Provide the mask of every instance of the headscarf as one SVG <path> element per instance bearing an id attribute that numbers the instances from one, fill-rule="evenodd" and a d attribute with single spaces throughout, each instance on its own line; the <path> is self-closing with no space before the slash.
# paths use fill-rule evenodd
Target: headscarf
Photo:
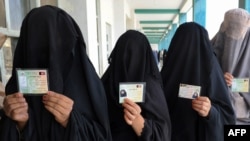
<path id="1" fill-rule="evenodd" d="M 138 31 L 133 30 L 129 30 L 122 34 L 119 38 L 109 58 L 110 65 L 104 74 L 102 78 L 103 83 L 105 88 L 108 99 L 110 121 L 111 123 L 111 128 L 113 139 L 115 141 L 137 141 L 141 140 L 146 141 L 168 141 L 170 138 L 170 121 L 168 112 L 168 108 L 165 100 L 163 91 L 161 77 L 150 45 L 145 35 L 144 35 Z M 145 122 L 141 137 L 139 139 L 133 130 L 125 121 L 123 115 L 123 109 L 119 102 L 119 82 L 146 82 L 146 88 L 145 101 L 142 103 L 138 103 L 142 110 L 142 115 L 145 119 Z"/>
<path id="2" fill-rule="evenodd" d="M 18 92 L 17 83 L 16 68 L 24 68 L 28 69 L 39 68 L 43 68 L 48 69 L 49 77 L 49 89 L 52 91 L 63 94 L 70 98 L 74 101 L 73 109 L 67 126 L 65 129 L 56 122 L 52 114 L 47 111 L 44 107 L 41 96 L 25 96 L 29 106 L 29 120 L 23 132 L 24 140 L 43 141 L 57 141 L 61 140 L 70 141 L 98 141 L 103 140 L 110 141 L 111 137 L 110 133 L 105 92 L 102 84 L 97 74 L 86 53 L 86 48 L 82 34 L 78 26 L 71 16 L 61 9 L 53 6 L 43 6 L 38 8 L 35 8 L 29 12 L 23 21 L 21 28 L 20 36 L 15 50 L 12 75 L 6 86 L 6 93 L 7 95 Z M 0 140 L 17 140 L 19 135 L 16 129 L 15 122 L 7 118 L 1 123 L 0 136 Z"/>
<path id="3" fill-rule="evenodd" d="M 165 59 L 163 67 L 161 71 L 165 95 L 168 103 L 172 127 L 172 141 L 222 141 L 224 136 L 223 129 L 225 124 L 234 124 L 234 113 L 228 96 L 226 83 L 219 65 L 213 52 L 206 29 L 194 22 L 188 22 L 179 26 L 174 35 L 171 41 L 167 56 Z M 192 85 L 201 86 L 201 90 L 200 95 L 208 97 L 211 102 L 211 109 L 207 118 L 199 116 L 197 112 L 192 109 L 192 100 L 178 97 L 180 83 Z"/>
<path id="4" fill-rule="evenodd" d="M 212 38 L 212 45 L 214 49 L 219 62 L 224 73 L 227 72 L 231 73 L 235 78 L 250 78 L 250 69 L 249 65 L 250 59 L 250 17 L 249 12 L 245 10 L 240 8 L 235 8 L 237 9 L 232 9 L 228 10 L 225 14 L 224 19 L 217 34 Z M 242 120 L 243 124 L 250 124 L 250 92 L 244 93 L 238 93 L 230 91 L 231 100 L 238 120 Z"/>

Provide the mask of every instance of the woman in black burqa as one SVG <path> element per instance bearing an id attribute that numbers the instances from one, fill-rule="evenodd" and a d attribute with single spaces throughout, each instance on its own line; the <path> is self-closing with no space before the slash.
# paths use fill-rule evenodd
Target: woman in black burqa
<path id="1" fill-rule="evenodd" d="M 214 53 L 213 52 L 206 29 L 194 22 L 189 22 L 181 25 L 179 27 L 174 35 L 169 47 L 168 54 L 161 71 L 163 82 L 165 95 L 168 103 L 172 126 L 172 141 L 223 141 L 224 135 L 223 129 L 226 124 L 235 124 L 235 115 L 230 102 L 228 94 L 227 87 L 224 77 Z M 180 83 L 201 86 L 200 96 L 195 99 L 187 99 L 178 97 L 179 87 Z"/>
<path id="2" fill-rule="evenodd" d="M 112 136 L 113 141 L 169 141 L 170 139 L 171 127 L 167 104 L 165 100 L 160 73 L 159 71 L 149 43 L 145 35 L 135 30 L 129 30 L 120 36 L 110 56 L 109 60 L 110 64 L 103 76 L 102 79 L 106 92 L 108 100 L 109 114 Z M 146 86 L 145 101 L 141 103 L 136 103 L 126 98 L 123 104 L 119 104 L 119 82 L 146 82 Z"/>
<path id="3" fill-rule="evenodd" d="M 28 140 L 31 141 L 111 141 L 111 138 L 105 92 L 102 83 L 90 61 L 86 53 L 86 48 L 82 34 L 76 22 L 63 10 L 52 6 L 44 6 L 42 7 L 33 9 L 27 15 L 22 23 L 20 36 L 15 51 L 12 75 L 6 86 L 5 111 L 5 115 L 2 119 L 0 125 L 0 141 L 6 141 Z M 17 83 L 16 68 L 25 68 L 29 69 L 38 68 L 44 68 L 48 69 L 49 75 L 49 92 L 42 96 L 26 96 L 18 92 Z"/>

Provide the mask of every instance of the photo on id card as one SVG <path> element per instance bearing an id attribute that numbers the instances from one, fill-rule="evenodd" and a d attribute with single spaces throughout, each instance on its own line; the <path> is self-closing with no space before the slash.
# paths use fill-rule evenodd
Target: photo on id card
<path id="1" fill-rule="evenodd" d="M 119 85 L 119 103 L 123 103 L 124 99 L 127 98 L 128 98 L 134 102 L 135 102 L 139 103 L 144 102 L 145 93 L 146 89 L 146 83 L 144 82 L 120 82 Z"/>
<path id="2" fill-rule="evenodd" d="M 198 98 L 196 97 L 200 96 L 201 86 L 194 85 L 184 84 L 181 83 L 179 86 L 179 92 L 178 96 L 182 98 L 193 99 Z"/>

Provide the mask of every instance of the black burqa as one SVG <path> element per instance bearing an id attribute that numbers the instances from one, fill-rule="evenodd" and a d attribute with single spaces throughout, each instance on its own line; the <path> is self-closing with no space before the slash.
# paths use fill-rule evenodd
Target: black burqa
<path id="1" fill-rule="evenodd" d="M 6 88 L 6 95 L 11 94 L 18 91 L 17 87 L 16 68 L 47 68 L 49 73 L 49 86 L 50 90 L 63 94 L 75 101 L 73 107 L 67 127 L 63 128 L 60 124 L 55 121 L 54 116 L 45 109 L 41 96 L 25 96 L 27 102 L 29 107 L 29 121 L 23 131 L 23 140 L 28 141 L 111 141 L 111 135 L 110 133 L 106 99 L 105 92 L 102 83 L 88 57 L 86 53 L 86 48 L 82 34 L 76 22 L 64 11 L 56 7 L 48 6 L 43 6 L 43 7 L 32 9 L 27 15 L 22 23 L 20 36 L 15 50 L 12 76 L 8 82 Z M 19 137 L 15 122 L 4 116 L 0 124 L 0 141 L 17 141 Z"/>
<path id="2" fill-rule="evenodd" d="M 235 124 L 235 116 L 229 99 L 226 82 L 225 82 L 222 71 L 213 52 L 206 29 L 194 22 L 188 22 L 179 26 L 171 41 L 167 56 L 161 71 L 163 82 L 165 95 L 168 103 L 172 126 L 172 141 L 223 141 L 224 135 L 223 129 L 225 124 Z M 179 86 L 181 83 L 201 86 L 201 91 L 200 95 L 208 97 L 211 102 L 211 109 L 207 118 L 199 116 L 197 112 L 192 109 L 192 100 L 178 97 Z"/>
<path id="3" fill-rule="evenodd" d="M 171 127 L 167 104 L 165 100 L 164 95 L 160 73 L 159 71 L 149 43 L 146 37 L 141 33 L 137 31 L 133 30 L 127 30 L 124 34 L 120 36 L 109 58 L 110 64 L 103 76 L 102 79 L 106 92 L 108 100 L 109 112 L 111 129 L 113 141 L 170 141 L 170 131 Z M 145 120 L 144 127 L 142 133 L 140 137 L 137 136 L 132 127 L 127 124 L 124 119 L 124 115 L 123 108 L 119 102 L 119 82 L 146 82 L 146 86 L 145 103 L 138 103 L 142 110 L 142 113 L 141 113 Z"/>

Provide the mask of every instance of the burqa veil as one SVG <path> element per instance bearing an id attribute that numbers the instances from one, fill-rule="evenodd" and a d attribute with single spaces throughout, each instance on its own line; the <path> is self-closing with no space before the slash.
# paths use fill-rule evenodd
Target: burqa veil
<path id="1" fill-rule="evenodd" d="M 188 22 L 179 26 L 174 35 L 171 41 L 167 56 L 161 71 L 163 82 L 165 95 L 168 102 L 170 115 L 172 126 L 172 141 L 223 141 L 224 135 L 223 129 L 225 124 L 234 124 L 235 120 L 235 116 L 230 102 L 224 77 L 217 60 L 212 50 L 207 31 L 200 25 L 194 22 Z M 192 109 L 192 100 L 178 97 L 179 85 L 181 83 L 201 86 L 201 91 L 200 95 L 208 97 L 211 102 L 211 109 L 207 118 L 199 116 L 197 112 Z"/>
<path id="2" fill-rule="evenodd" d="M 22 132 L 23 140 L 32 141 L 111 141 L 111 137 L 110 133 L 105 92 L 102 83 L 89 59 L 86 53 L 86 48 L 82 34 L 76 22 L 63 10 L 52 6 L 44 6 L 34 9 L 29 12 L 22 23 L 20 36 L 15 50 L 12 75 L 6 86 L 6 95 L 11 94 L 18 91 L 17 87 L 16 68 L 44 68 L 48 69 L 49 75 L 49 86 L 50 90 L 63 94 L 75 101 L 73 107 L 67 127 L 63 128 L 60 124 L 55 121 L 54 116 L 47 111 L 44 107 L 41 96 L 25 96 L 27 102 L 29 107 L 29 120 L 26 126 Z M 6 117 L 1 120 L 0 137 L 0 141 L 16 141 L 19 139 L 19 135 L 17 131 L 15 122 Z"/>
<path id="3" fill-rule="evenodd" d="M 114 141 L 166 141 L 170 140 L 171 127 L 167 104 L 165 100 L 164 95 L 160 73 L 153 55 L 151 47 L 146 37 L 141 33 L 137 31 L 133 30 L 129 30 L 122 34 L 119 38 L 110 56 L 109 60 L 110 64 L 103 76 L 102 79 L 107 95 L 111 128 L 112 136 Z M 144 127 L 141 136 L 137 137 L 131 126 L 127 125 L 124 119 L 124 115 L 123 108 L 119 102 L 119 82 L 146 82 L 146 90 L 145 99 L 144 103 L 138 103 L 142 110 L 142 113 L 141 113 L 145 120 Z"/>
<path id="4" fill-rule="evenodd" d="M 249 65 L 250 61 L 250 14 L 246 10 L 239 8 L 235 8 L 237 9 L 232 9 L 227 11 L 224 16 L 224 20 L 221 24 L 220 28 L 216 35 L 215 35 L 211 41 L 212 45 L 214 49 L 219 62 L 224 73 L 228 72 L 234 76 L 234 78 L 250 78 L 250 69 Z M 236 114 L 237 120 L 237 124 L 250 124 L 250 92 L 232 92 L 230 87 L 229 92 L 232 104 Z"/>

